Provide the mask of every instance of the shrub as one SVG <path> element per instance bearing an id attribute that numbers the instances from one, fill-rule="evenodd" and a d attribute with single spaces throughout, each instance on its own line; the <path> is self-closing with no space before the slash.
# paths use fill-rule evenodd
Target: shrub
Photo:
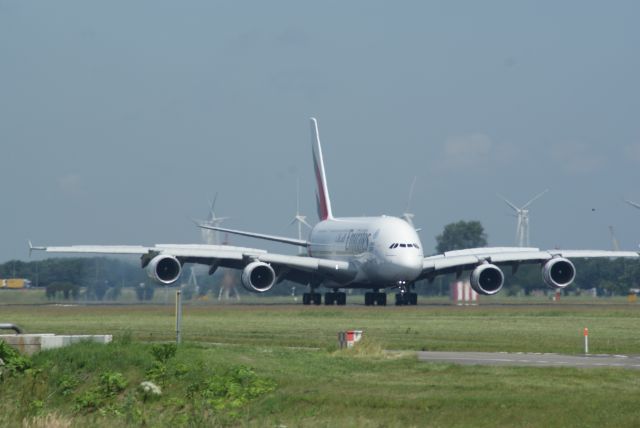
<path id="1" fill-rule="evenodd" d="M 127 387 L 127 381 L 121 373 L 117 372 L 106 372 L 100 375 L 100 388 L 104 395 L 109 396 L 113 396 L 122 391 Z"/>
<path id="2" fill-rule="evenodd" d="M 31 367 L 32 363 L 30 358 L 22 355 L 19 352 L 2 340 L 0 340 L 0 381 L 6 376 L 10 376 L 17 373 L 22 373 Z"/>

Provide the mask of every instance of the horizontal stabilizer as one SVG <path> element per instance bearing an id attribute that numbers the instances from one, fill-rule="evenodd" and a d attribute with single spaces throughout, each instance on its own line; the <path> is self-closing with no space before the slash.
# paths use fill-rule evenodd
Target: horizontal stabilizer
<path id="1" fill-rule="evenodd" d="M 304 240 L 278 236 L 262 234 L 244 231 L 230 229 L 214 226 L 203 224 L 197 224 L 200 228 L 218 231 L 223 232 L 260 239 L 266 240 L 305 247 L 309 245 L 308 241 Z"/>

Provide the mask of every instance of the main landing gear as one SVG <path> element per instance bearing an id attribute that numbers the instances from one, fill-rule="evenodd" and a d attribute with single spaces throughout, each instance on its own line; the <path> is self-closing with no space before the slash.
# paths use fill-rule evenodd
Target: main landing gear
<path id="1" fill-rule="evenodd" d="M 346 292 L 332 291 L 334 292 L 328 292 L 324 294 L 325 305 L 335 305 L 342 306 L 346 305 Z M 303 305 L 320 305 L 322 300 L 322 295 L 314 291 L 310 293 L 303 293 Z"/>
<path id="2" fill-rule="evenodd" d="M 371 292 L 365 292 L 365 306 L 371 306 L 375 305 L 380 306 L 386 306 L 387 302 L 387 296 L 385 292 L 381 292 L 377 291 Z"/>
<path id="3" fill-rule="evenodd" d="M 310 293 L 303 293 L 303 305 L 320 305 L 321 303 L 321 293 L 312 292 Z"/>
<path id="4" fill-rule="evenodd" d="M 333 291 L 335 292 L 329 292 L 325 293 L 325 305 L 333 305 L 334 303 L 338 305 L 338 306 L 342 306 L 346 305 L 346 294 L 347 293 L 343 292 Z"/>

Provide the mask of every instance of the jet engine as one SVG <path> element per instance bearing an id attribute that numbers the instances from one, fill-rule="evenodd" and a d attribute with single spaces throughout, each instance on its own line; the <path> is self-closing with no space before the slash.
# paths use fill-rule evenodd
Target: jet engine
<path id="1" fill-rule="evenodd" d="M 545 263 L 542 268 L 542 273 L 543 279 L 548 286 L 554 289 L 561 289 L 566 287 L 572 283 L 575 277 L 576 273 L 575 267 L 571 261 L 565 258 L 559 257 L 554 257 Z"/>
<path id="2" fill-rule="evenodd" d="M 500 291 L 504 282 L 504 275 L 500 268 L 490 263 L 484 263 L 477 266 L 472 272 L 470 278 L 470 283 L 473 290 L 482 295 L 494 295 Z"/>
<path id="3" fill-rule="evenodd" d="M 178 259 L 173 256 L 167 255 L 157 255 L 149 262 L 146 268 L 147 274 L 149 277 L 160 284 L 169 285 L 177 281 L 181 273 L 181 264 Z"/>
<path id="4" fill-rule="evenodd" d="M 263 262 L 255 261 L 250 263 L 243 269 L 241 279 L 242 284 L 247 291 L 262 293 L 270 290 L 274 285 L 276 277 L 275 272 L 271 266 Z"/>

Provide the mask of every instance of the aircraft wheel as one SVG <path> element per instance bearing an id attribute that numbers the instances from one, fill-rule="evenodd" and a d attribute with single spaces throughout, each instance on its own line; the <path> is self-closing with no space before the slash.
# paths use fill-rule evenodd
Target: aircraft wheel
<path id="1" fill-rule="evenodd" d="M 373 293 L 367 292 L 365 294 L 365 306 L 371 306 L 373 303 Z"/>
<path id="2" fill-rule="evenodd" d="M 337 304 L 341 306 L 347 305 L 346 304 L 346 293 L 344 292 L 338 292 L 337 295 Z"/>
<path id="3" fill-rule="evenodd" d="M 310 297 L 309 293 L 303 293 L 303 299 L 302 297 L 303 305 L 309 305 L 310 303 Z"/>
<path id="4" fill-rule="evenodd" d="M 409 304 L 414 306 L 417 305 L 417 301 L 418 297 L 417 293 L 413 292 L 411 293 L 409 293 Z"/>
<path id="5" fill-rule="evenodd" d="M 387 297 L 386 293 L 377 293 L 376 300 L 377 305 L 380 306 L 386 306 Z"/>
<path id="6" fill-rule="evenodd" d="M 336 300 L 336 293 L 328 292 L 326 292 L 324 297 L 325 301 L 325 305 L 333 305 Z"/>
<path id="7" fill-rule="evenodd" d="M 395 305 L 397 306 L 401 306 L 406 305 L 406 298 L 404 294 L 400 293 L 396 293 L 395 296 Z"/>
<path id="8" fill-rule="evenodd" d="M 319 293 L 312 293 L 312 296 L 313 304 L 318 305 L 322 304 L 321 303 L 321 294 Z"/>

